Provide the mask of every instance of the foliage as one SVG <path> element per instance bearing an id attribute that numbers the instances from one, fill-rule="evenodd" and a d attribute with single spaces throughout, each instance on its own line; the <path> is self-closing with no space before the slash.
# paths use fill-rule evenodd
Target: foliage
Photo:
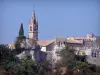
<path id="1" fill-rule="evenodd" d="M 45 60 L 42 62 L 41 63 L 42 67 L 47 68 L 49 65 L 49 61 Z"/>
<path id="2" fill-rule="evenodd" d="M 18 37 L 16 39 L 15 43 L 15 47 L 19 53 L 22 49 L 21 46 L 21 44 L 22 42 L 26 40 L 26 36 L 25 38 L 24 33 L 23 24 L 21 22 L 21 27 L 20 28 Z"/>
<path id="3" fill-rule="evenodd" d="M 86 62 L 86 55 L 75 55 L 75 59 L 79 61 Z"/>
<path id="4" fill-rule="evenodd" d="M 3 66 L 2 70 L 3 68 L 6 72 L 6 74 L 11 73 L 11 75 L 26 75 L 24 74 L 29 75 L 34 75 L 35 73 L 35 69 L 34 71 L 33 67 L 36 66 L 36 62 L 31 59 L 32 58 L 28 58 L 25 60 L 26 59 L 19 60 L 12 52 L 12 51 L 3 45 L 0 45 L 0 53 L 1 57 L 0 60 L 0 64 L 2 61 L 2 64 L 0 66 Z M 1 60 L 1 58 L 2 58 L 2 59 Z"/>
<path id="5" fill-rule="evenodd" d="M 20 60 L 14 55 L 12 51 L 5 46 L 4 45 L 0 45 L 0 54 L 1 58 L 0 59 L 0 63 L 3 62 L 2 64 L 6 72 L 7 75 L 10 71 L 11 73 L 11 75 L 34 75 L 36 74 L 41 75 L 45 75 L 45 73 L 49 70 L 50 72 L 52 68 L 49 67 L 50 63 L 46 60 L 40 63 L 38 63 L 34 61 L 29 57 L 31 56 L 27 54 L 26 57 L 26 59 L 22 59 Z M 67 47 L 62 51 L 60 52 L 61 58 L 62 56 L 62 61 L 58 61 L 56 64 L 56 70 L 57 70 L 55 75 L 60 75 L 61 71 L 60 72 L 59 68 L 66 67 L 68 69 L 73 69 L 75 68 L 80 70 L 80 72 L 76 72 L 78 73 L 75 75 L 100 75 L 100 69 L 99 65 L 97 68 L 95 65 L 88 64 L 87 62 L 83 62 L 75 59 L 74 57 L 75 55 L 74 56 L 74 51 L 71 49 Z"/>
<path id="6" fill-rule="evenodd" d="M 51 63 L 50 65 L 49 61 L 45 60 L 40 63 L 36 63 L 39 65 L 37 65 L 38 69 L 38 75 L 45 75 L 46 72 L 51 72 Z"/>
<path id="7" fill-rule="evenodd" d="M 61 58 L 62 64 L 62 66 L 68 66 L 68 64 L 73 62 L 74 60 L 74 55 L 75 57 L 74 50 L 69 48 L 70 47 L 65 47 L 65 49 L 60 52 L 60 56 L 63 58 Z"/>
<path id="8" fill-rule="evenodd" d="M 74 55 L 75 57 L 74 50 L 72 49 L 70 49 L 67 45 L 59 54 L 61 58 L 61 60 L 60 60 L 55 64 L 55 68 L 56 72 L 55 71 L 56 74 L 54 75 L 61 75 L 62 72 L 64 73 L 66 73 L 66 70 L 61 69 L 64 67 L 64 68 L 69 70 L 70 68 L 70 71 L 74 68 L 75 64 L 75 60 Z M 61 72 L 59 71 L 63 71 Z"/>
<path id="9" fill-rule="evenodd" d="M 38 63 L 32 60 L 30 57 L 32 57 L 27 53 L 25 57 L 27 59 L 19 59 L 16 57 L 17 56 L 13 54 L 14 52 L 4 46 L 0 46 L 0 48 L 1 52 L 4 52 L 2 53 L 1 53 L 1 57 L 2 55 L 3 60 L 6 60 L 1 62 L 5 62 L 1 65 L 3 65 L 4 69 L 6 72 L 6 74 L 10 73 L 12 75 L 33 75 L 37 74 L 40 75 L 44 75 L 44 71 L 45 73 L 48 69 L 48 67 L 47 67 L 49 63 L 48 61 L 45 61 L 41 63 L 39 63 L 41 65 L 38 65 Z"/>
<path id="10" fill-rule="evenodd" d="M 10 49 L 3 45 L 0 45 L 0 57 L 1 55 L 0 61 L 2 62 L 15 61 L 18 59 L 16 57 Z"/>
<path id="11" fill-rule="evenodd" d="M 7 57 L 10 55 L 10 51 L 6 46 L 2 45 L 0 45 L 0 60 L 1 62 L 6 60 L 10 57 Z"/>
<path id="12" fill-rule="evenodd" d="M 14 52 L 17 54 L 21 53 L 25 48 L 26 47 L 22 48 L 21 45 L 21 43 L 25 42 L 26 38 L 25 36 L 18 36 L 16 39 L 15 43 L 14 44 L 15 48 Z"/>
<path id="13" fill-rule="evenodd" d="M 23 24 L 21 22 L 21 26 L 19 31 L 19 35 L 20 37 L 25 35 L 24 34 Z"/>
<path id="14" fill-rule="evenodd" d="M 16 49 L 20 49 L 21 48 L 20 43 L 21 43 L 27 38 L 24 36 L 18 36 L 16 39 L 15 43 L 15 47 Z"/>
<path id="15" fill-rule="evenodd" d="M 63 66 L 65 66 L 70 69 L 72 69 L 76 67 L 77 68 L 83 68 L 88 66 L 88 63 L 86 62 L 85 61 L 86 56 L 77 56 L 77 58 L 74 52 L 76 50 L 70 49 L 70 48 L 66 46 L 65 49 L 60 52 L 61 57 L 62 57 L 61 61 L 62 61 Z"/>
<path id="16" fill-rule="evenodd" d="M 36 65 L 35 62 L 32 60 L 25 60 L 23 59 L 18 62 L 14 61 L 9 61 L 11 62 L 7 63 L 5 67 L 7 67 L 4 69 L 8 72 L 10 72 L 11 70 L 12 74 L 13 75 L 34 75 L 35 74 L 35 70 L 32 68 Z"/>
<path id="17" fill-rule="evenodd" d="M 59 54 L 61 56 L 61 61 L 59 61 L 56 63 L 56 68 L 55 68 L 56 70 L 59 71 L 60 68 L 65 67 L 67 68 L 67 70 L 73 70 L 74 71 L 74 68 L 76 70 L 78 69 L 80 70 L 80 74 L 79 75 L 81 75 L 81 73 L 85 72 L 85 73 L 87 72 L 87 73 L 90 72 L 91 74 L 92 70 L 90 69 L 91 66 L 90 66 L 90 64 L 87 63 L 87 62 L 85 62 L 85 58 L 87 57 L 84 55 L 84 56 L 77 56 L 75 55 L 74 50 L 69 48 L 69 47 L 65 47 L 65 49 L 64 49 L 60 52 L 60 54 Z M 87 69 L 85 70 L 85 69 Z M 87 71 L 89 71 L 87 72 Z M 86 71 L 87 70 L 87 71 Z M 86 72 L 85 71 L 86 71 Z M 60 73 L 60 72 L 59 73 Z M 78 74 L 77 75 L 78 75 Z"/>
<path id="18" fill-rule="evenodd" d="M 0 62 L 0 67 L 2 67 L 2 69 L 3 69 L 8 72 L 8 71 L 16 69 L 16 65 L 19 61 L 17 57 L 12 53 L 12 51 L 5 46 L 4 45 L 0 45 L 0 57 L 1 55 Z"/>
<path id="19" fill-rule="evenodd" d="M 18 69 L 15 74 L 18 75 L 22 74 L 25 75 L 23 74 L 30 75 L 34 75 L 35 73 L 34 69 L 33 71 L 33 66 L 35 66 L 35 62 L 32 60 L 26 60 L 22 59 L 21 61 L 20 59 L 20 65 L 19 63 Z"/>
<path id="20" fill-rule="evenodd" d="M 90 65 L 86 62 L 78 61 L 76 61 L 75 67 L 78 68 L 82 69 L 83 68 L 88 67 Z"/>

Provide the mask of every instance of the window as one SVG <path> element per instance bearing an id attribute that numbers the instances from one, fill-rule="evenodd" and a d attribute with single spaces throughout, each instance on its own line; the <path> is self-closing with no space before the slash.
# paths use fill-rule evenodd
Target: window
<path id="1" fill-rule="evenodd" d="M 33 30 L 36 31 L 36 29 Z"/>
<path id="2" fill-rule="evenodd" d="M 64 44 L 66 44 L 65 41 Z"/>
<path id="3" fill-rule="evenodd" d="M 30 31 L 32 31 L 32 26 L 30 26 Z"/>
<path id="4" fill-rule="evenodd" d="M 96 52 L 92 52 L 92 57 L 96 57 Z"/>
<path id="5" fill-rule="evenodd" d="M 34 28 L 36 29 L 37 27 L 35 24 Z"/>

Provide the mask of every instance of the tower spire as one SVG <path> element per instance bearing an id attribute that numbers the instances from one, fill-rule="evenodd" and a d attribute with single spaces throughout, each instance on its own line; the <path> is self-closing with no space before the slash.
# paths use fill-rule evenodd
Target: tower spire
<path id="1" fill-rule="evenodd" d="M 34 7 L 33 5 L 32 16 L 34 19 L 36 18 L 35 15 Z"/>
<path id="2" fill-rule="evenodd" d="M 30 39 L 38 40 L 38 27 L 35 15 L 35 12 L 33 8 L 32 14 L 31 21 L 30 19 L 29 26 L 29 33 L 28 34 Z"/>

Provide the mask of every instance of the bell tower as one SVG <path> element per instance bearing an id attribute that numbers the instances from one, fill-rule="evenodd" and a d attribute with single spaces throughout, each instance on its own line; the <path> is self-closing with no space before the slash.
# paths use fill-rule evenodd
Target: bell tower
<path id="1" fill-rule="evenodd" d="M 33 10 L 31 19 L 30 20 L 28 27 L 28 35 L 29 39 L 33 39 L 37 41 L 38 39 L 38 21 L 36 20 L 35 11 Z"/>

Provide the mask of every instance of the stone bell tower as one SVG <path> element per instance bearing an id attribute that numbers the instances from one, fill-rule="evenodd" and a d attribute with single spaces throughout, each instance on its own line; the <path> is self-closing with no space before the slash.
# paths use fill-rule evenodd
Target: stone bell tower
<path id="1" fill-rule="evenodd" d="M 37 41 L 38 39 L 38 21 L 36 20 L 35 11 L 33 10 L 31 19 L 30 20 L 28 27 L 28 35 L 29 39 L 33 39 Z"/>

